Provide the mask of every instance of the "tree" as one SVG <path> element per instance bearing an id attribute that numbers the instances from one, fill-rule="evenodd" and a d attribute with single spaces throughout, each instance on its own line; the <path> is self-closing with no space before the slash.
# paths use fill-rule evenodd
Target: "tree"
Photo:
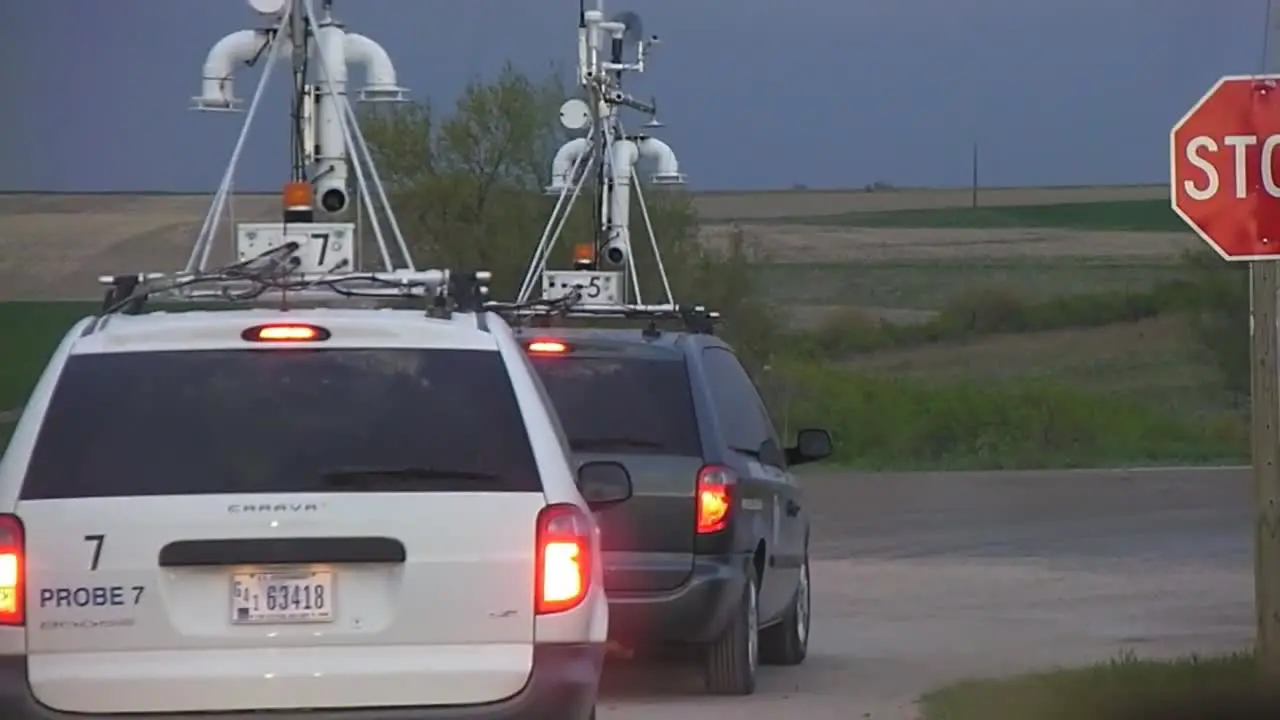
<path id="1" fill-rule="evenodd" d="M 413 257 L 417 265 L 480 268 L 494 272 L 493 297 L 513 299 L 557 199 L 544 194 L 554 153 L 568 137 L 557 121 L 559 105 L 569 93 L 555 71 L 538 81 L 507 64 L 493 81 L 468 83 L 450 114 L 441 114 L 425 102 L 366 112 L 361 125 L 388 192 Z M 707 305 L 726 316 L 725 333 L 754 366 L 763 362 L 775 324 L 756 286 L 754 266 L 742 233 L 736 233 L 726 248 L 712 249 L 699 242 L 697 214 L 687 193 L 642 186 L 661 253 L 677 302 Z M 633 193 L 632 241 L 641 289 L 646 299 L 664 297 L 652 249 Z M 574 207 L 550 266 L 566 267 L 573 238 L 591 238 L 593 199 L 584 192 Z"/>

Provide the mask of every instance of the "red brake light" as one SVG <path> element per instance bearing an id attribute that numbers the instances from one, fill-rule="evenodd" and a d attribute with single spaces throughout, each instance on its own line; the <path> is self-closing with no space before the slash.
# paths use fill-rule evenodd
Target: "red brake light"
<path id="1" fill-rule="evenodd" d="M 527 348 L 529 352 L 538 353 L 559 354 L 567 352 L 568 348 L 564 343 L 556 340 L 535 340 L 528 343 Z"/>
<path id="2" fill-rule="evenodd" d="M 241 336 L 245 341 L 256 342 L 295 342 L 322 341 L 328 339 L 331 334 L 325 329 L 314 325 L 298 324 L 271 324 L 251 327 L 242 332 Z"/>
<path id="3" fill-rule="evenodd" d="M 558 613 L 573 609 L 583 602 L 589 589 L 592 571 L 591 563 L 594 525 L 586 512 L 574 505 L 549 505 L 540 512 L 537 521 L 537 558 L 535 592 L 535 607 L 538 614 Z"/>
<path id="4" fill-rule="evenodd" d="M 696 516 L 696 530 L 698 534 L 710 534 L 724 529 L 728 523 L 732 506 L 731 487 L 736 484 L 736 477 L 730 469 L 720 466 L 710 465 L 702 468 L 697 475 Z"/>
<path id="5" fill-rule="evenodd" d="M 25 624 L 25 584 L 24 529 L 20 519 L 14 515 L 0 515 L 0 626 L 20 626 Z"/>

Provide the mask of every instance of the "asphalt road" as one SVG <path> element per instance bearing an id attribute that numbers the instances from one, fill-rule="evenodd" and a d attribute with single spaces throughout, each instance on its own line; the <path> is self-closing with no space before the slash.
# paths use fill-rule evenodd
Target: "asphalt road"
<path id="1" fill-rule="evenodd" d="M 1108 659 L 1128 651 L 1148 657 L 1227 652 L 1247 648 L 1253 637 L 1252 516 L 1248 470 L 1233 468 L 987 473 L 887 474 L 830 474 L 803 477 L 807 505 L 814 511 L 814 632 L 808 661 L 799 668 L 763 668 L 758 694 L 747 698 L 703 697 L 696 668 L 615 665 L 607 671 L 600 715 L 604 720 L 651 718 L 765 720 L 788 714 L 812 720 L 862 718 L 901 720 L 915 717 L 914 699 L 927 689 L 956 680 Z"/>

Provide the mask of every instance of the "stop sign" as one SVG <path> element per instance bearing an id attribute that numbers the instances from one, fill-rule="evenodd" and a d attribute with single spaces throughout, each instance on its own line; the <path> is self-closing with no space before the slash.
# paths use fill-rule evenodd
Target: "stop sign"
<path id="1" fill-rule="evenodd" d="M 1280 75 L 1230 76 L 1220 79 L 1175 126 L 1171 133 L 1171 201 L 1174 211 L 1225 259 L 1237 261 L 1280 259 L 1280 152 Z"/>

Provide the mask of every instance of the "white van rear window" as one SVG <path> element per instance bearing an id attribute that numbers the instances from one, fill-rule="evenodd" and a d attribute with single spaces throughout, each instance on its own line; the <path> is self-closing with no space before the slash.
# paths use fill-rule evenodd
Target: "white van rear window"
<path id="1" fill-rule="evenodd" d="M 60 378 L 38 437 L 21 492 L 22 499 L 44 499 L 230 493 L 386 492 L 536 492 L 542 490 L 536 464 L 510 379 L 499 353 L 488 351 L 430 349 L 225 350 L 72 355 Z"/>

